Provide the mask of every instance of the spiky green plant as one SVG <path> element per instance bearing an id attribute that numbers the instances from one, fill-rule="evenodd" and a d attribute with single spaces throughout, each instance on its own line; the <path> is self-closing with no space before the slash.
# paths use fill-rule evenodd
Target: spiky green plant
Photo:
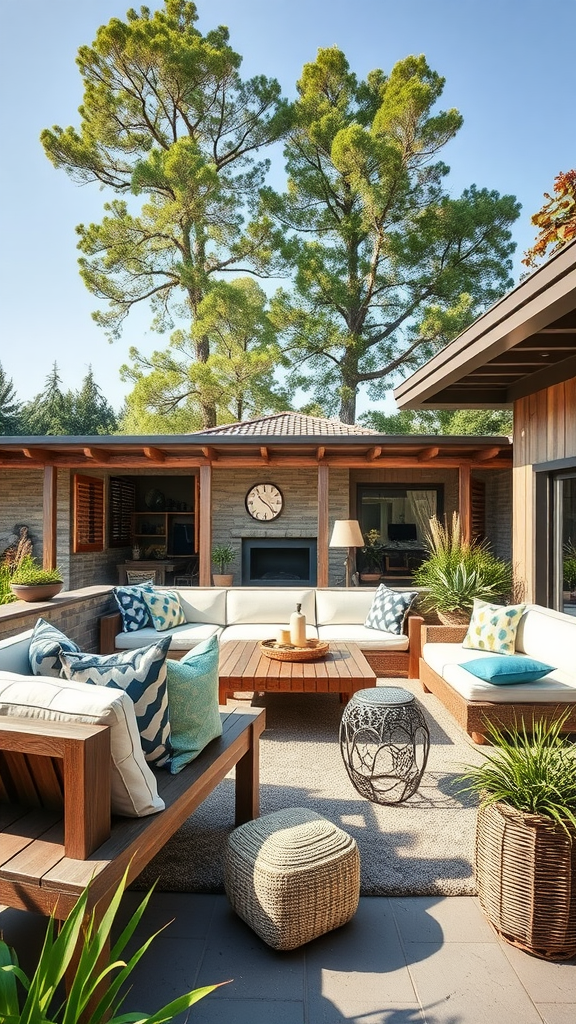
<path id="1" fill-rule="evenodd" d="M 32 585 L 62 582 L 62 571 L 58 568 L 48 569 L 44 569 L 38 560 L 32 555 L 26 555 L 16 566 L 12 572 L 9 582 L 19 585 Z"/>
<path id="2" fill-rule="evenodd" d="M 481 765 L 467 766 L 461 777 L 463 791 L 472 791 L 478 793 L 484 806 L 498 802 L 503 802 L 523 812 L 542 815 L 550 818 L 551 827 L 559 824 L 572 839 L 576 826 L 576 747 L 569 737 L 561 734 L 568 715 L 568 710 L 553 722 L 535 722 L 529 733 L 523 719 L 521 725 L 505 732 L 493 724 L 486 724 L 486 733 L 495 748 L 487 752 L 480 751 L 485 760 Z"/>
<path id="3" fill-rule="evenodd" d="M 108 939 L 127 881 L 126 873 L 99 925 L 93 913 L 85 923 L 89 887 L 85 889 L 58 932 L 53 915 L 49 920 L 41 956 L 31 979 L 20 969 L 15 951 L 0 940 L 0 1020 L 5 1024 L 76 1024 L 81 1019 L 87 1024 L 127 1024 L 134 1021 L 143 1024 L 162 1024 L 187 1009 L 217 987 L 213 985 L 191 991 L 177 998 L 153 1014 L 135 1012 L 118 1015 L 118 1010 L 125 998 L 124 986 L 131 973 L 158 933 L 153 934 L 126 962 L 122 955 L 148 904 L 152 892 L 147 894 L 114 944 L 107 964 L 100 964 L 101 954 Z M 78 943 L 81 947 L 73 982 L 65 1002 L 61 1001 L 60 986 Z M 91 1012 L 88 1008 L 94 998 L 98 1003 Z"/>
<path id="4" fill-rule="evenodd" d="M 12 579 L 11 571 L 9 566 L 5 564 L 0 564 L 0 605 L 6 604 L 16 600 L 15 596 L 10 589 L 10 583 Z"/>
<path id="5" fill-rule="evenodd" d="M 492 553 L 487 542 L 467 542 L 463 540 L 459 515 L 455 511 L 450 524 L 442 524 L 435 516 L 431 519 L 425 539 L 430 555 L 414 572 L 414 583 L 426 589 L 423 605 L 424 609 L 434 609 L 441 612 L 472 611 L 474 598 L 496 602 L 509 599 L 513 586 L 512 566 Z"/>

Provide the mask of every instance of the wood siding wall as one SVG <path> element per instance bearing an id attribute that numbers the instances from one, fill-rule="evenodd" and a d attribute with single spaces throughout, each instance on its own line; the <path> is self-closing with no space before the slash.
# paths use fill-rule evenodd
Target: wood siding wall
<path id="1" fill-rule="evenodd" d="M 524 585 L 525 600 L 535 601 L 535 486 L 533 465 L 576 457 L 576 377 L 516 401 L 514 408 L 513 527 L 513 560 L 518 581 Z"/>

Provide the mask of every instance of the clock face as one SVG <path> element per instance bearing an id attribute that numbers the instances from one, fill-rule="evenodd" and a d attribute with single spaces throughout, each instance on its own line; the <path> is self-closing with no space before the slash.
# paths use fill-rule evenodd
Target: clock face
<path id="1" fill-rule="evenodd" d="M 261 483 L 253 486 L 246 495 L 245 503 L 247 511 L 251 517 L 259 521 L 269 521 L 278 517 L 282 511 L 283 505 L 283 497 L 278 487 L 270 483 Z"/>

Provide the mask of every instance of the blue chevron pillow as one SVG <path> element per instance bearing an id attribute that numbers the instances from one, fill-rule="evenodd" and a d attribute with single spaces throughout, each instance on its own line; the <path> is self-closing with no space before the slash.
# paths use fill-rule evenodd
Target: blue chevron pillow
<path id="1" fill-rule="evenodd" d="M 79 647 L 59 629 L 51 623 L 40 617 L 35 624 L 30 642 L 29 653 L 29 662 L 31 671 L 33 675 L 60 677 L 62 673 L 62 665 L 60 656 L 63 651 L 70 652 L 79 652 Z"/>
<path id="2" fill-rule="evenodd" d="M 123 632 L 136 631 L 152 624 L 150 614 L 144 596 L 144 591 L 153 592 L 153 586 L 142 585 L 138 586 L 130 586 L 113 588 L 113 594 L 119 609 L 122 618 Z"/>
<path id="3" fill-rule="evenodd" d="M 62 653 L 61 657 L 64 676 L 73 681 L 122 689 L 133 699 L 142 747 L 146 761 L 156 767 L 168 765 L 172 755 L 166 674 L 166 659 L 171 637 L 167 637 L 155 644 L 138 649 L 104 656 L 86 653 Z"/>

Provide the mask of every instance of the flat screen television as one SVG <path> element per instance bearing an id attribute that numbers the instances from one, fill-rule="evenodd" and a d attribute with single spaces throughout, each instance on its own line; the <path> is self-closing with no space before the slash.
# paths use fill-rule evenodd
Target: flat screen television
<path id="1" fill-rule="evenodd" d="M 417 539 L 417 535 L 416 524 L 408 523 L 388 523 L 388 536 L 390 541 L 397 542 L 413 541 Z"/>

